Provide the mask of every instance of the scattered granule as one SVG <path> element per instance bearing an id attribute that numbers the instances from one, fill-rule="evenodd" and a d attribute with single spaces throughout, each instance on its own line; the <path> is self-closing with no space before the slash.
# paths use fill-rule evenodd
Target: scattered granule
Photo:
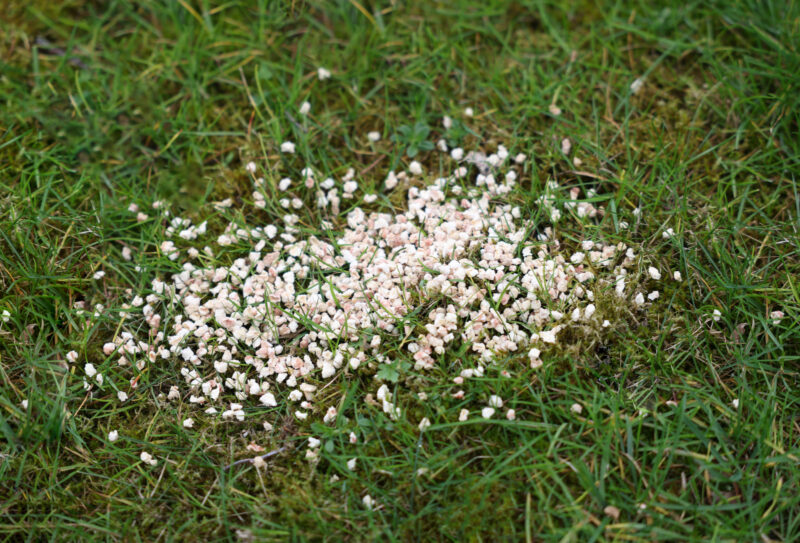
<path id="1" fill-rule="evenodd" d="M 144 463 L 154 466 L 158 463 L 157 459 L 155 458 L 149 453 L 145 451 L 142 451 L 140 455 L 140 460 Z"/>

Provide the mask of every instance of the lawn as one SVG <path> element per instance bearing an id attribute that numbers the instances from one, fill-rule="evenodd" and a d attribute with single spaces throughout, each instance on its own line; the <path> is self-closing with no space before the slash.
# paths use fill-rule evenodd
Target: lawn
<path id="1" fill-rule="evenodd" d="M 172 1 L 8 0 L 0 17 L 0 430 L 0 541 L 272 541 L 794 541 L 800 539 L 800 6 L 794 1 L 541 2 L 529 1 Z M 170 401 L 170 386 L 184 382 L 178 360 L 158 361 L 134 376 L 103 348 L 124 329 L 130 298 L 183 269 L 164 243 L 171 238 L 182 252 L 212 244 L 230 222 L 260 226 L 283 223 L 281 177 L 296 180 L 298 235 L 334 241 L 353 205 L 385 213 L 404 212 L 406 187 L 380 192 L 387 174 L 421 164 L 420 187 L 454 171 L 454 162 L 434 146 L 442 137 L 450 148 L 492 152 L 501 144 L 527 156 L 509 200 L 534 230 L 552 227 L 566 249 L 592 239 L 634 248 L 644 278 L 650 265 L 665 271 L 659 297 L 639 307 L 599 293 L 597 305 L 611 324 L 582 332 L 569 328 L 533 369 L 526 352 L 499 356 L 459 386 L 452 378 L 481 362 L 466 342 L 452 341 L 430 369 L 416 369 L 405 339 L 387 334 L 359 370 L 344 368 L 318 390 L 304 420 L 284 394 L 273 407 L 244 401 L 245 420 L 207 414 L 185 395 Z M 306 166 L 339 180 L 353 167 L 360 192 L 337 213 L 315 206 L 315 194 L 297 182 Z M 605 211 L 593 220 L 551 220 L 539 199 L 553 182 Z M 194 242 L 168 237 L 172 216 L 207 224 L 207 235 Z M 200 257 L 206 267 L 228 266 L 252 248 L 236 243 Z M 402 415 L 386 412 L 372 396 L 385 383 Z M 403 321 L 412 337 L 424 330 L 425 313 L 415 311 Z M 106 382 L 85 388 L 86 363 L 102 372 Z M 480 415 L 496 394 L 505 406 L 489 419 Z M 265 178 L 262 205 L 254 206 L 254 177 Z M 417 302 L 426 311 L 447 303 L 442 297 Z M 278 450 L 257 468 L 248 458 Z M 327 406 L 337 406 L 338 419 L 323 422 Z M 382 194 L 375 203 L 358 200 L 366 191 Z"/>

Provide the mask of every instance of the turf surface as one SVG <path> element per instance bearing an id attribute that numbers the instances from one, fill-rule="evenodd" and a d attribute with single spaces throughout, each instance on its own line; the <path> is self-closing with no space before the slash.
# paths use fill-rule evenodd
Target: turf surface
<path id="1" fill-rule="evenodd" d="M 800 348 L 800 199 L 797 178 L 800 171 L 800 4 L 791 1 L 562 3 L 558 2 L 394 2 L 24 1 L 10 0 L 0 21 L 0 307 L 12 315 L 0 331 L 0 540 L 502 540 L 791 541 L 800 538 L 798 387 Z M 126 207 L 165 198 L 175 213 L 224 225 L 208 202 L 226 197 L 249 201 L 250 183 L 242 164 L 254 159 L 269 180 L 311 164 L 339 175 L 353 165 L 366 187 L 409 162 L 409 149 L 433 173 L 443 167 L 439 154 L 424 147 L 442 135 L 468 149 L 504 144 L 531 156 L 517 200 L 536 217 L 536 198 L 548 180 L 597 189 L 609 215 L 595 228 L 561 232 L 574 240 L 592 234 L 627 241 L 684 275 L 683 285 L 669 287 L 647 315 L 623 315 L 604 337 L 574 338 L 537 373 L 519 370 L 511 380 L 490 372 L 468 389 L 472 400 L 501 392 L 519 419 L 459 423 L 445 373 L 415 374 L 397 353 L 396 379 L 416 418 L 427 416 L 435 423 L 421 438 L 415 423 L 393 421 L 353 400 L 374 384 L 367 377 L 338 384 L 327 392 L 349 407 L 363 439 L 351 446 L 343 429 L 293 422 L 285 405 L 286 423 L 266 438 L 257 426 L 205 423 L 188 430 L 179 424 L 191 409 L 157 400 L 176 368 L 162 367 L 141 384 L 133 401 L 120 405 L 111 387 L 89 398 L 64 354 L 72 349 L 101 366 L 101 346 L 120 324 L 114 309 L 127 299 L 125 292 L 175 268 L 158 250 L 164 227 L 158 220 L 137 223 Z M 266 446 L 299 445 L 273 459 L 268 470 L 225 469 L 257 434 Z M 311 434 L 323 437 L 322 459 L 316 468 L 303 459 L 301 444 Z M 106 307 L 88 330 L 73 305 L 79 299 Z M 286 139 L 298 143 L 295 160 L 279 160 L 279 144 Z M 138 455 L 145 446 L 162 460 L 157 469 L 145 468 Z M 563 137 L 570 137 L 580 168 L 559 151 Z M 444 368 L 459 364 L 465 355 L 456 348 L 441 359 Z M 302 214 L 309 231 L 321 228 L 312 208 Z M 274 204 L 249 220 L 266 220 L 279 214 Z M 361 505 L 366 492 L 379 504 L 374 512 Z M 135 248 L 132 262 L 121 258 L 122 243 Z M 444 134 L 441 116 L 452 115 L 456 126 Z M 769 321 L 774 309 L 787 313 L 778 326 Z M 326 82 L 316 78 L 320 65 L 334 73 Z M 297 113 L 304 99 L 313 105 L 308 118 Z M 425 404 L 410 401 L 420 389 L 430 394 Z M 384 136 L 374 145 L 365 136 L 373 129 Z M 351 457 L 359 458 L 355 474 L 344 466 Z M 585 406 L 580 417 L 569 411 L 575 401 Z M 122 437 L 111 444 L 105 436 L 114 428 Z M 630 88 L 637 77 L 645 80 L 638 94 Z M 91 279 L 99 268 L 108 273 L 102 282 Z"/>

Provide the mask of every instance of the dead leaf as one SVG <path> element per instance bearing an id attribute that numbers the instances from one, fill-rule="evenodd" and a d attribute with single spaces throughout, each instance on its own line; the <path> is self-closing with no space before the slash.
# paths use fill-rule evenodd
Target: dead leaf
<path id="1" fill-rule="evenodd" d="M 736 327 L 732 334 L 732 342 L 738 343 L 744 333 L 748 323 L 739 323 Z"/>
<path id="2" fill-rule="evenodd" d="M 604 508 L 604 512 L 607 516 L 611 517 L 616 521 L 618 520 L 620 515 L 620 511 L 617 507 L 610 505 L 609 505 Z"/>

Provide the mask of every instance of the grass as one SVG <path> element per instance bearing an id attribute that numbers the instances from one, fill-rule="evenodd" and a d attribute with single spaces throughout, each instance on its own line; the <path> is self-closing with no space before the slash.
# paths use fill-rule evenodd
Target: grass
<path id="1" fill-rule="evenodd" d="M 800 5 L 794 2 L 557 3 L 553 2 L 142 2 L 11 2 L 0 26 L 0 305 L 13 315 L 0 329 L 0 540 L 102 540 L 638 540 L 792 541 L 800 537 L 798 391 L 800 352 L 800 199 L 798 195 L 800 104 Z M 310 164 L 339 175 L 353 165 L 365 187 L 409 161 L 403 152 L 424 131 L 470 148 L 503 142 L 534 157 L 514 198 L 532 214 L 546 180 L 598 189 L 610 214 L 599 225 L 564 226 L 563 237 L 594 235 L 626 241 L 686 278 L 682 287 L 669 287 L 646 317 L 620 314 L 619 325 L 600 337 L 578 336 L 570 348 L 553 351 L 539 374 L 510 358 L 511 380 L 494 371 L 470 382 L 464 402 L 451 399 L 446 369 L 472 363 L 458 347 L 441 358 L 442 370 L 419 374 L 398 363 L 397 398 L 410 415 L 396 422 L 357 400 L 376 387 L 367 371 L 326 389 L 325 405 L 339 403 L 346 416 L 332 429 L 313 422 L 297 424 L 284 402 L 269 416 L 284 423 L 268 434 L 254 425 L 205 422 L 188 431 L 179 423 L 191 409 L 158 399 L 178 368 L 163 366 L 144 376 L 133 400 L 121 405 L 114 396 L 125 375 L 106 361 L 99 347 L 115 332 L 126 288 L 138 289 L 177 266 L 158 252 L 164 226 L 156 217 L 138 225 L 125 208 L 165 198 L 175 213 L 224 227 L 223 215 L 206 203 L 226 197 L 250 201 L 250 183 L 241 165 L 255 159 L 269 184 Z M 474 405 L 495 392 L 518 411 L 518 420 L 453 422 L 463 404 Z M 111 385 L 89 398 L 63 356 L 73 348 L 107 372 Z M 275 459 L 262 475 L 249 467 L 225 470 L 251 440 L 268 447 L 297 446 Z M 301 458 L 307 435 L 323 437 L 322 459 L 316 467 Z M 72 304 L 79 299 L 108 308 L 86 328 Z M 567 135 L 584 163 L 579 169 L 560 152 L 559 142 Z M 301 211 L 303 228 L 323 234 L 320 213 Z M 278 146 L 286 139 L 298 143 L 297 160 L 279 160 Z M 265 212 L 244 217 L 256 225 L 277 216 L 274 193 Z M 137 459 L 143 447 L 163 459 L 155 469 L 145 468 Z M 440 170 L 439 154 L 422 149 L 417 156 L 429 170 Z M 421 436 L 414 423 L 424 415 L 435 424 Z M 373 513 L 360 504 L 366 492 L 381 506 Z M 444 135 L 440 117 L 452 115 L 457 125 Z M 307 120 L 296 112 L 306 98 L 313 106 Z M 777 308 L 788 315 L 777 327 L 768 320 Z M 315 78 L 319 65 L 334 72 L 327 82 Z M 122 243 L 135 249 L 130 263 L 121 257 Z M 381 143 L 368 144 L 367 131 L 381 131 Z M 644 75 L 644 88 L 634 95 L 629 85 Z M 355 456 L 360 468 L 351 474 L 344 464 Z M 473 106 L 477 117 L 464 120 L 461 110 Z M 110 429 L 120 429 L 120 441 L 107 442 Z M 108 273 L 101 283 L 90 278 L 99 268 Z M 569 411 L 575 401 L 585 406 L 579 417 Z M 719 323 L 709 321 L 713 308 L 723 312 Z M 359 444 L 348 444 L 350 430 L 359 432 Z M 547 108 L 554 102 L 564 113 L 554 117 Z"/>

